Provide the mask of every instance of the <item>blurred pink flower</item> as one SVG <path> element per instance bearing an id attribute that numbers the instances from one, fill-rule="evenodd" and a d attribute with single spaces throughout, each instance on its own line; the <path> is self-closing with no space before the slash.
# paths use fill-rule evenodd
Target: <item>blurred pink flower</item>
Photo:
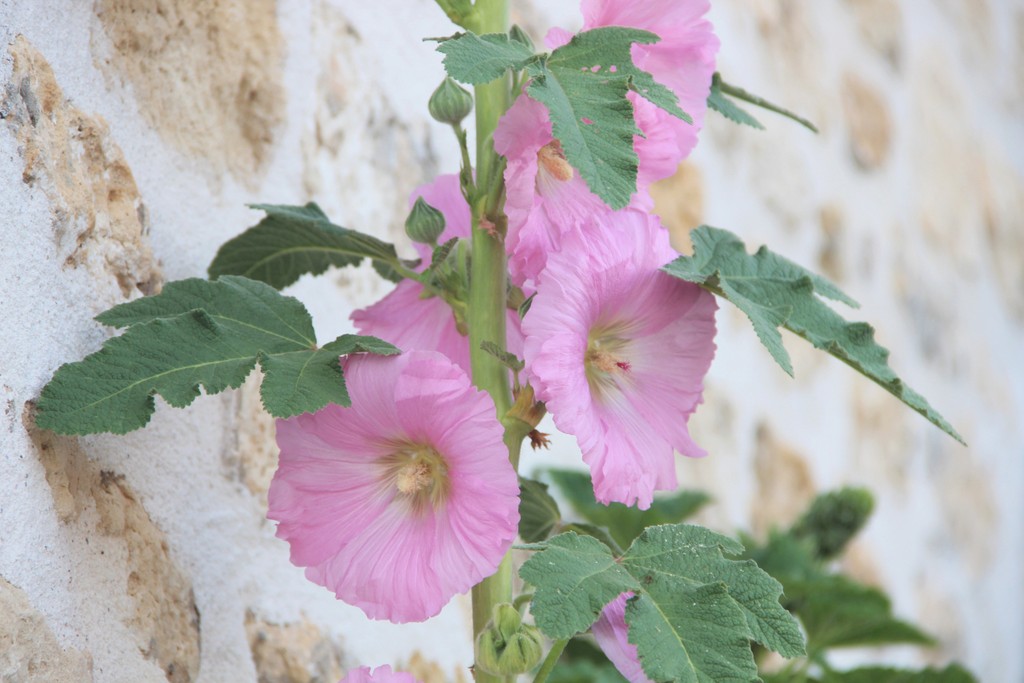
<path id="1" fill-rule="evenodd" d="M 270 487 L 268 517 L 278 522 L 277 535 L 290 543 L 292 563 L 305 568 L 309 579 L 334 591 L 338 598 L 363 610 L 369 617 L 397 622 L 422 621 L 438 613 L 454 594 L 464 592 L 494 571 L 517 533 L 519 485 L 502 440 L 503 431 L 490 396 L 473 388 L 465 372 L 437 352 L 414 351 L 391 357 L 353 356 L 344 363 L 345 375 L 353 406 L 346 408 L 336 405 L 276 423 L 281 462 Z"/>
<path id="2" fill-rule="evenodd" d="M 420 683 L 411 674 L 403 672 L 393 672 L 390 666 L 384 665 L 376 668 L 371 671 L 369 667 L 363 666 L 352 670 L 338 683 Z"/>
<path id="3" fill-rule="evenodd" d="M 637 647 L 628 641 L 628 629 L 625 619 L 626 602 L 634 594 L 626 592 L 622 594 L 604 608 L 600 617 L 592 626 L 592 632 L 596 641 L 604 653 L 620 673 L 631 683 L 653 683 L 644 673 L 638 658 Z"/>
<path id="4" fill-rule="evenodd" d="M 549 255 L 533 304 L 523 321 L 525 369 L 539 399 L 545 402 L 559 430 L 574 435 L 591 470 L 596 500 L 649 507 L 654 491 L 676 488 L 674 450 L 695 458 L 706 454 L 689 436 L 686 420 L 702 400 L 703 379 L 714 355 L 715 298 L 697 286 L 672 277 L 658 269 L 676 255 L 656 218 L 640 211 L 623 211 L 595 219 L 594 223 L 564 234 L 560 251 Z"/>
<path id="5" fill-rule="evenodd" d="M 470 356 L 468 339 L 458 331 L 453 314 L 448 304 L 438 296 L 424 298 L 424 286 L 412 280 L 403 280 L 396 285 L 395 289 L 376 303 L 353 312 L 350 317 L 358 331 L 363 334 L 376 336 L 398 346 L 402 350 L 429 350 L 441 352 L 466 371 L 470 373 Z M 469 238 L 471 229 L 471 220 L 469 207 L 461 193 L 457 174 L 440 175 L 432 182 L 417 188 L 410 199 L 410 206 L 419 196 L 444 215 L 446 224 L 444 231 L 438 240 L 439 245 L 454 237 Z M 507 314 L 507 342 L 509 351 L 521 357 L 522 339 L 519 315 L 510 309 Z M 422 261 L 418 270 L 422 271 L 430 264 L 432 249 L 427 245 L 415 243 L 415 247 Z"/>

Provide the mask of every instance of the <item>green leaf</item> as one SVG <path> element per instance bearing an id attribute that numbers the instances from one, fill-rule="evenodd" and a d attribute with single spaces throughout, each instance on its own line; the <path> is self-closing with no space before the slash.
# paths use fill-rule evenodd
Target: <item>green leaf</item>
<path id="1" fill-rule="evenodd" d="M 548 677 L 547 683 L 627 683 L 625 679 L 610 662 L 606 661 L 602 664 L 583 659 L 558 664 Z"/>
<path id="2" fill-rule="evenodd" d="M 605 27 L 577 33 L 568 44 L 557 49 L 545 59 L 530 63 L 527 68 L 532 78 L 527 90 L 529 96 L 547 107 L 552 123 L 554 137 L 558 139 L 569 163 L 578 170 L 590 189 L 611 207 L 617 209 L 625 207 L 636 189 L 638 159 L 633 147 L 634 136 L 641 134 L 634 121 L 633 108 L 626 96 L 631 89 L 655 105 L 688 122 L 693 122 L 679 107 L 676 95 L 633 64 L 630 52 L 632 44 L 652 44 L 660 39 L 654 34 L 644 31 L 619 27 Z"/>
<path id="3" fill-rule="evenodd" d="M 490 82 L 501 76 L 509 69 L 519 70 L 535 57 L 530 47 L 516 40 L 511 39 L 508 34 L 490 34 L 478 35 L 468 31 L 438 44 L 437 50 L 445 55 L 443 63 L 448 74 L 454 79 L 467 84 L 477 85 Z"/>
<path id="4" fill-rule="evenodd" d="M 722 552 L 734 555 L 743 552 L 743 547 L 736 541 L 696 525 L 663 525 L 649 528 L 635 541 L 621 560 L 622 566 L 646 586 L 648 577 L 657 577 L 677 586 L 710 584 L 723 581 L 731 597 L 741 608 L 751 639 L 787 657 L 804 654 L 803 638 L 795 619 L 779 604 L 783 586 L 750 560 L 742 561 L 726 559 Z"/>
<path id="5" fill-rule="evenodd" d="M 788 606 L 800 619 L 808 635 L 808 647 L 817 650 L 831 648 L 902 643 L 932 645 L 934 640 L 915 626 L 892 616 L 890 603 L 887 597 L 876 589 L 859 584 L 841 575 L 830 575 L 800 580 L 785 580 L 785 589 Z"/>
<path id="6" fill-rule="evenodd" d="M 541 551 L 527 560 L 520 568 L 520 577 L 537 588 L 530 608 L 538 627 L 553 639 L 567 638 L 585 630 L 596 621 L 604 607 L 622 593 L 641 588 L 636 580 L 616 562 L 609 548 L 596 539 L 571 532 L 554 537 L 541 545 Z"/>
<path id="7" fill-rule="evenodd" d="M 699 491 L 680 491 L 669 496 L 657 496 L 648 510 L 641 510 L 618 503 L 604 505 L 596 501 L 593 494 L 593 488 L 589 475 L 583 472 L 568 470 L 548 470 L 547 474 L 577 513 L 593 524 L 607 528 L 618 543 L 626 547 L 649 526 L 678 523 L 691 516 L 712 499 L 706 493 Z"/>
<path id="8" fill-rule="evenodd" d="M 330 266 L 358 265 L 364 258 L 372 258 L 377 272 L 393 281 L 397 273 L 393 266 L 398 263 L 394 246 L 369 235 L 334 225 L 314 202 L 302 206 L 252 205 L 252 208 L 265 211 L 267 215 L 255 226 L 222 245 L 207 271 L 211 279 L 227 275 L 239 275 L 266 283 L 277 289 L 290 285 L 304 274 L 321 274 Z"/>
<path id="9" fill-rule="evenodd" d="M 550 536 L 561 521 L 561 515 L 557 504 L 547 491 L 548 487 L 544 484 L 530 479 L 520 477 L 519 483 L 521 491 L 519 509 L 520 514 L 519 535 L 523 540 L 529 543 L 539 542 L 545 540 Z"/>
<path id="10" fill-rule="evenodd" d="M 773 103 L 742 88 L 727 83 L 722 80 L 720 75 L 717 71 L 713 76 L 711 90 L 711 94 L 708 99 L 708 105 L 728 118 L 736 122 L 751 125 L 756 128 L 763 129 L 762 125 L 751 116 L 734 104 L 725 96 L 727 95 L 781 115 L 794 121 L 815 133 L 819 132 L 816 126 L 808 120 L 791 111 Z"/>
<path id="11" fill-rule="evenodd" d="M 567 638 L 587 628 L 598 618 L 603 607 L 623 592 L 635 593 L 625 609 L 630 642 L 636 643 L 646 675 L 654 680 L 691 681 L 756 680 L 757 672 L 749 642 L 753 639 L 790 656 L 803 653 L 801 634 L 794 619 L 778 604 L 782 586 L 749 561 L 726 560 L 721 552 L 738 553 L 743 547 L 732 540 L 699 527 L 687 525 L 665 525 L 647 529 L 616 562 L 610 550 L 598 541 L 569 532 L 528 548 L 540 551 L 521 566 L 521 577 L 536 587 L 531 611 L 539 628 L 553 638 Z"/>
<path id="12" fill-rule="evenodd" d="M 864 667 L 843 672 L 830 671 L 826 673 L 823 679 L 823 683 L 976 683 L 976 678 L 967 670 L 958 664 L 951 664 L 943 669 L 929 668 L 915 671 L 876 666 Z"/>
<path id="13" fill-rule="evenodd" d="M 695 283 L 733 303 L 747 315 L 764 345 L 783 369 L 792 376 L 792 365 L 783 345 L 779 327 L 784 327 L 844 362 L 881 386 L 958 441 L 965 443 L 954 428 L 918 394 L 897 377 L 888 364 L 889 352 L 874 341 L 872 327 L 865 323 L 849 323 L 822 301 L 823 297 L 854 305 L 853 301 L 825 279 L 762 247 L 751 257 L 742 242 L 731 232 L 703 225 L 691 234 L 695 251 L 692 257 L 682 256 L 663 267 L 664 271 L 678 278 Z"/>
<path id="14" fill-rule="evenodd" d="M 808 539 L 812 542 L 818 558 L 827 560 L 836 557 L 843 551 L 850 540 L 861 530 L 868 520 L 874 507 L 874 500 L 868 489 L 857 487 L 845 487 L 839 490 L 825 493 L 816 497 L 806 512 L 793 526 L 791 532 L 795 538 Z"/>
<path id="15" fill-rule="evenodd" d="M 764 131 L 764 127 L 759 121 L 746 111 L 737 105 L 729 98 L 722 93 L 721 82 L 717 77 L 716 73 L 711 85 L 710 91 L 707 101 L 708 108 L 718 112 L 728 119 L 736 123 L 746 125 Z"/>
<path id="16" fill-rule="evenodd" d="M 174 407 L 188 406 L 203 388 L 208 395 L 239 386 L 258 361 L 266 373 L 262 390 L 266 409 L 278 418 L 321 409 L 328 402 L 350 404 L 336 356 L 344 352 L 364 350 L 379 353 L 396 353 L 398 349 L 375 338 L 346 335 L 320 350 L 316 347 L 311 318 L 301 303 L 262 283 L 238 277 L 228 276 L 214 282 L 194 278 L 167 284 L 161 294 L 118 306 L 97 317 L 104 324 L 128 328 L 121 336 L 108 339 L 100 350 L 80 361 L 62 366 L 39 396 L 37 425 L 62 434 L 123 433 L 146 426 L 155 408 L 154 394 L 159 394 Z"/>
<path id="17" fill-rule="evenodd" d="M 723 583 L 681 586 L 656 576 L 646 586 L 647 592 L 627 602 L 626 621 L 629 626 L 629 641 L 635 645 L 646 677 L 656 681 L 676 681 L 680 683 L 706 683 L 724 681 L 757 681 L 757 672 L 745 631 L 745 619 Z"/>

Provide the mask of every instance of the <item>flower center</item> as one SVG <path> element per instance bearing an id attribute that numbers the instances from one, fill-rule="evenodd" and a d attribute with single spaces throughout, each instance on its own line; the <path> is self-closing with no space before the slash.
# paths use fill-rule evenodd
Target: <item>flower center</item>
<path id="1" fill-rule="evenodd" d="M 537 153 L 539 169 L 545 172 L 545 176 L 564 182 L 572 179 L 574 172 L 572 167 L 568 162 L 558 140 L 555 140 L 543 146 Z"/>
<path id="2" fill-rule="evenodd" d="M 399 445 L 391 454 L 384 459 L 385 469 L 385 481 L 397 491 L 396 497 L 408 503 L 414 512 L 420 513 L 441 507 L 447 499 L 450 491 L 450 483 L 447 464 L 442 456 L 432 447 L 427 445 L 405 443 Z"/>
<path id="3" fill-rule="evenodd" d="M 628 355 L 629 339 L 616 334 L 614 330 L 594 328 L 589 332 L 587 349 L 584 356 L 585 372 L 592 394 L 596 396 L 605 396 L 613 389 L 618 389 L 631 378 L 631 365 Z"/>

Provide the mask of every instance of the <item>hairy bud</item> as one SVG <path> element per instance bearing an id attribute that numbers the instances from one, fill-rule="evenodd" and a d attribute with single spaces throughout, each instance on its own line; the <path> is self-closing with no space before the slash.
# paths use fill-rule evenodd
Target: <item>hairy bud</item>
<path id="1" fill-rule="evenodd" d="M 415 202 L 405 222 L 405 229 L 408 236 L 415 242 L 434 245 L 445 228 L 445 218 L 441 212 L 425 202 L 421 196 Z"/>
<path id="2" fill-rule="evenodd" d="M 532 51 L 536 50 L 533 42 L 527 33 L 517 25 L 512 25 L 509 35 L 512 40 L 520 43 L 528 47 Z"/>
<path id="3" fill-rule="evenodd" d="M 851 538 L 864 526 L 871 514 L 874 503 L 871 493 L 863 488 L 847 487 L 842 489 L 820 495 L 814 500 L 808 510 L 792 528 L 793 535 L 798 538 L 806 538 L 812 543 L 817 557 L 826 560 L 836 557 L 845 547 Z"/>
<path id="4" fill-rule="evenodd" d="M 480 633 L 477 639 L 477 657 L 476 666 L 487 672 L 497 676 L 507 676 L 528 672 L 539 663 L 543 655 L 542 636 L 536 627 L 522 623 L 520 614 L 512 605 L 506 603 L 495 606 L 492 621 L 485 630 Z"/>
<path id="5" fill-rule="evenodd" d="M 470 112 L 473 106 L 473 96 L 449 77 L 445 79 L 432 94 L 428 102 L 428 109 L 431 116 L 439 122 L 457 126 Z"/>

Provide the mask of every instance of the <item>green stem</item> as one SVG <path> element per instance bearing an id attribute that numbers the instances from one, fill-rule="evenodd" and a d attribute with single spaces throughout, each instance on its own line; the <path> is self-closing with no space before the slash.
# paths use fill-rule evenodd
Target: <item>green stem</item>
<path id="1" fill-rule="evenodd" d="M 570 639 L 563 639 L 554 642 L 540 669 L 536 675 L 533 683 L 544 683 L 556 664 L 558 660 Z"/>
<path id="2" fill-rule="evenodd" d="M 473 225 L 471 247 L 469 309 L 468 319 L 472 377 L 476 387 L 488 392 L 494 401 L 499 419 L 511 408 L 511 394 L 508 382 L 508 371 L 498 358 L 482 350 L 481 343 L 488 341 L 506 349 L 506 259 L 502 235 L 504 223 L 500 205 L 503 194 L 495 184 L 501 184 L 501 159 L 493 150 L 493 133 L 500 118 L 510 103 L 509 80 L 507 76 L 475 88 L 477 187 L 471 206 Z M 487 627 L 495 604 L 512 601 L 513 566 L 510 554 L 506 554 L 496 573 L 472 589 L 474 638 Z M 477 33 L 507 32 L 509 25 L 508 0 L 477 0 L 466 27 Z M 512 678 L 491 675 L 476 669 L 474 676 L 477 683 L 504 683 Z M 506 443 L 513 466 L 518 467 L 519 443 L 514 443 L 514 436 L 506 434 Z"/>

